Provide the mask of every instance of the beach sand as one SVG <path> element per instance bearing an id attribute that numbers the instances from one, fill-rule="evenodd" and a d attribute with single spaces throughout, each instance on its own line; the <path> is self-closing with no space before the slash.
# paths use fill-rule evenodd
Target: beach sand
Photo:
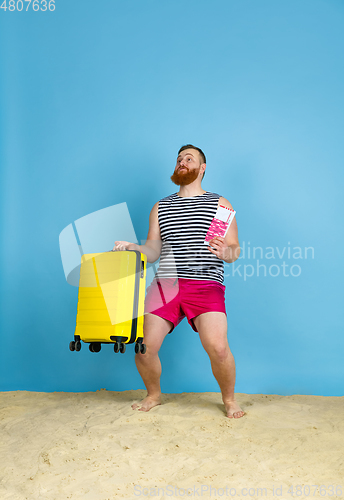
<path id="1" fill-rule="evenodd" d="M 86 499 L 104 500 L 116 498 L 266 498 L 270 499 L 315 498 L 344 498 L 344 397 L 328 397 L 297 395 L 289 396 L 236 394 L 236 398 L 247 414 L 242 418 L 230 419 L 225 416 L 220 393 L 199 393 L 163 394 L 163 405 L 146 412 L 131 409 L 131 404 L 142 399 L 146 393 L 142 390 L 115 392 L 103 390 L 81 393 L 41 393 L 22 391 L 0 393 L 0 499 L 27 499 L 31 500 L 66 499 Z"/>

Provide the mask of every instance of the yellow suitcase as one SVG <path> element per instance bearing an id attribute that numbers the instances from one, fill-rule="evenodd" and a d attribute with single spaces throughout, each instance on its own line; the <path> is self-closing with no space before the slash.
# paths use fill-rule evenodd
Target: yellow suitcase
<path id="1" fill-rule="evenodd" d="M 81 260 L 77 314 L 74 341 L 71 341 L 69 346 L 71 351 L 80 351 L 82 342 L 89 343 L 90 352 L 100 352 L 102 343 L 113 343 L 114 351 L 124 353 L 126 349 L 126 343 L 135 343 L 135 352 L 145 353 L 146 349 L 143 339 L 144 306 L 146 275 L 147 257 L 137 251 L 119 251 L 102 253 L 84 254 Z"/>

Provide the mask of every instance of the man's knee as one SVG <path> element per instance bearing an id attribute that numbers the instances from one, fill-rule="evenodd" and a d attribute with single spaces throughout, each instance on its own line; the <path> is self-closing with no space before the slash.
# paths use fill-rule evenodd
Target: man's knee
<path id="1" fill-rule="evenodd" d="M 229 343 L 223 343 L 219 344 L 213 344 L 209 346 L 207 346 L 207 351 L 209 356 L 212 361 L 223 362 L 227 360 L 227 359 L 230 354 L 230 350 L 228 344 Z"/>

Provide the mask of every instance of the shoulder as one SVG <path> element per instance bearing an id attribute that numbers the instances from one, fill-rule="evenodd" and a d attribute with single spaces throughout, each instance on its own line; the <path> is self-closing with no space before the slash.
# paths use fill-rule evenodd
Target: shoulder
<path id="1" fill-rule="evenodd" d="M 161 199 L 155 203 L 151 211 L 151 215 L 158 215 L 159 208 L 168 207 L 176 195 L 176 193 L 169 195 Z"/>
<path id="2" fill-rule="evenodd" d="M 221 196 L 219 198 L 219 205 L 225 206 L 225 207 L 233 209 L 233 208 L 230 202 L 225 198 Z"/>
<path id="3" fill-rule="evenodd" d="M 161 209 L 168 209 L 170 206 L 172 202 L 177 195 L 177 193 L 174 193 L 170 195 L 163 198 L 157 202 L 154 206 L 155 208 L 156 206 L 156 211 L 160 210 Z"/>
<path id="4" fill-rule="evenodd" d="M 156 202 L 152 208 L 151 213 L 152 214 L 157 213 L 159 205 L 159 201 L 157 202 Z"/>
<path id="5" fill-rule="evenodd" d="M 217 193 L 209 192 L 207 192 L 207 197 L 210 201 L 210 199 L 214 200 L 218 200 L 218 205 L 222 205 L 228 208 L 234 209 L 233 208 L 230 202 L 225 198 Z"/>
<path id="6" fill-rule="evenodd" d="M 172 200 L 177 194 L 178 193 L 174 193 L 172 194 L 167 196 L 158 201 L 157 204 L 162 203 L 167 203 L 171 201 L 172 201 Z"/>

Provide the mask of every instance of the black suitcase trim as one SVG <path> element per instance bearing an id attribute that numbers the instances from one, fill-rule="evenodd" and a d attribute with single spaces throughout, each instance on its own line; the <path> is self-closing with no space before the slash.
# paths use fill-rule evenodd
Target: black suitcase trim
<path id="1" fill-rule="evenodd" d="M 139 301 L 140 275 L 141 277 L 141 253 L 134 250 L 136 257 L 136 274 L 135 287 L 133 309 L 133 318 L 132 322 L 131 335 L 129 343 L 133 343 L 135 341 L 137 332 L 137 321 Z"/>

